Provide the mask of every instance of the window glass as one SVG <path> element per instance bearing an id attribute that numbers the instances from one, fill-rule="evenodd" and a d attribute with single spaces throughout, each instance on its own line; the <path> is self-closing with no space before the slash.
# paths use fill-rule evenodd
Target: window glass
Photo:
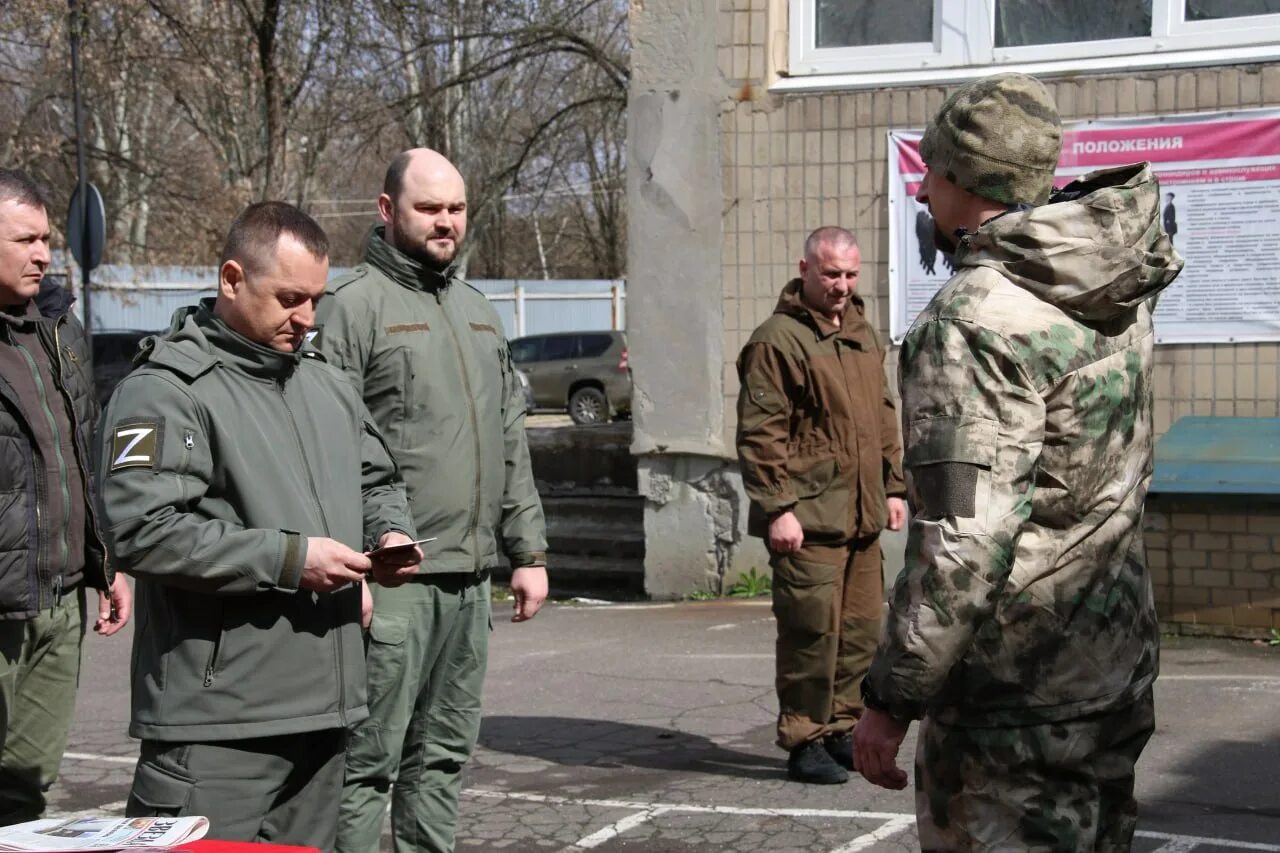
<path id="1" fill-rule="evenodd" d="M 541 360 L 545 361 L 569 359 L 577 357 L 577 336 L 571 335 L 555 335 L 545 338 Z"/>
<path id="2" fill-rule="evenodd" d="M 995 43 L 997 47 L 1013 47 L 1151 36 L 1152 0 L 1073 0 L 1067 3 L 1060 0 L 997 0 L 995 12 Z"/>
<path id="3" fill-rule="evenodd" d="M 539 360 L 539 345 L 542 338 L 534 337 L 527 337 L 510 341 L 511 359 L 518 364 L 530 362 Z"/>
<path id="4" fill-rule="evenodd" d="M 607 334 L 585 334 L 580 338 L 581 358 L 592 358 L 604 355 L 612 345 L 612 337 Z"/>
<path id="5" fill-rule="evenodd" d="M 892 3 L 881 0 L 816 0 L 817 7 L 816 30 L 816 47 L 821 48 L 933 42 L 933 0 L 896 0 Z"/>
<path id="6" fill-rule="evenodd" d="M 1185 21 L 1199 21 L 1280 13 L 1280 0 L 1185 0 Z"/>

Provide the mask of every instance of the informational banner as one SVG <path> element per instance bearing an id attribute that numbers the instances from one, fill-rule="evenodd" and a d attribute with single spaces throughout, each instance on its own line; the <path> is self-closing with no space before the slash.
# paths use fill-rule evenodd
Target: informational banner
<path id="1" fill-rule="evenodd" d="M 1252 110 L 1136 119 L 1097 120 L 1065 126 L 1056 186 L 1062 186 L 1086 172 L 1150 160 L 1160 181 L 1162 222 L 1187 265 L 1174 284 L 1161 295 L 1155 317 L 1157 343 L 1224 343 L 1280 340 L 1280 110 Z M 899 343 L 912 323 L 951 273 L 950 258 L 933 247 L 933 218 L 914 198 L 925 171 L 918 151 L 920 131 L 889 131 L 890 265 L 891 339 Z"/>

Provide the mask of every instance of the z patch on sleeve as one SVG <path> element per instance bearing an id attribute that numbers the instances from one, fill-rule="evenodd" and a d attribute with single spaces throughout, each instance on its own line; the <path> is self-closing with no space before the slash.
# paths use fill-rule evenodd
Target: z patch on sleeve
<path id="1" fill-rule="evenodd" d="M 159 467 L 164 423 L 163 418 L 135 418 L 117 422 L 112 435 L 110 472 L 131 468 L 149 468 L 156 471 Z"/>

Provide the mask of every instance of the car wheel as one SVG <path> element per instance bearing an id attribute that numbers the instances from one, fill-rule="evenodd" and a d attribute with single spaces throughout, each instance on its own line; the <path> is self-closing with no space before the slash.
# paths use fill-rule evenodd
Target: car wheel
<path id="1" fill-rule="evenodd" d="M 568 403 L 569 414 L 574 423 L 581 425 L 603 423 L 607 421 L 609 417 L 607 399 L 602 391 L 594 387 L 588 386 L 577 389 L 570 397 Z"/>

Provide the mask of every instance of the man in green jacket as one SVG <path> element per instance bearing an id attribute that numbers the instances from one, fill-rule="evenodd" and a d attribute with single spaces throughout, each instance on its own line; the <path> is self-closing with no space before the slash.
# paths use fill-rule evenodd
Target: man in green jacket
<path id="1" fill-rule="evenodd" d="M 964 86 L 945 102 L 923 136 L 920 153 L 928 169 L 916 198 L 930 207 L 947 250 L 954 249 L 955 274 L 918 317 L 904 340 L 900 360 L 907 486 L 912 508 L 905 569 L 894 588 L 884 634 L 863 688 L 867 713 L 855 733 L 857 767 L 873 783 L 901 789 L 908 781 L 894 759 L 911 720 L 919 719 L 915 788 L 920 843 L 924 850 L 1129 850 L 1135 828 L 1134 766 L 1154 728 L 1152 685 L 1158 670 L 1158 625 L 1143 544 L 1143 506 L 1152 470 L 1153 299 L 1178 276 L 1183 264 L 1160 225 L 1160 190 L 1148 163 L 1089 174 L 1054 192 L 1061 133 L 1058 112 L 1044 84 L 1022 74 L 999 74 Z"/>
<path id="2" fill-rule="evenodd" d="M 514 567 L 515 622 L 533 618 L 547 595 L 544 517 L 532 474 L 524 427 L 524 404 L 499 317 L 485 296 L 457 276 L 453 265 L 467 226 L 464 180 L 449 161 L 434 151 L 418 149 L 404 152 L 390 164 L 378 206 L 383 224 L 368 240 L 363 264 L 333 284 L 322 308 L 321 349 L 350 375 L 387 439 L 404 475 L 416 526 L 422 537 L 433 537 L 417 577 L 396 589 L 376 588 L 368 654 L 370 718 L 355 731 L 349 751 L 337 850 L 349 853 L 377 851 L 391 784 L 393 840 L 397 851 L 452 851 L 461 771 L 478 737 L 490 618 L 489 575 L 504 554 Z"/>
<path id="3" fill-rule="evenodd" d="M 884 528 L 899 530 L 906 519 L 896 410 L 883 372 L 883 350 L 856 292 L 861 266 L 859 247 L 850 231 L 830 225 L 816 230 L 806 240 L 797 278 L 783 287 L 773 314 L 755 330 L 740 354 L 737 445 L 745 490 L 751 502 L 747 531 L 766 540 L 773 575 L 773 611 L 777 620 L 776 683 L 779 706 L 777 744 L 788 751 L 787 775 L 799 782 L 823 784 L 845 783 L 852 765 L 852 731 L 863 709 L 859 690 L 877 642 L 884 596 L 879 535 Z"/>
<path id="4" fill-rule="evenodd" d="M 0 168 L 0 744 L 0 826 L 40 818 L 64 752 L 73 715 L 86 622 L 86 587 L 97 588 L 95 632 L 109 636 L 125 626 L 133 599 L 127 581 L 108 564 L 94 505 L 90 451 L 97 414 L 88 343 L 82 326 L 71 311 L 73 295 L 44 276 L 50 261 L 48 209 L 40 189 L 21 172 Z"/>
<path id="5" fill-rule="evenodd" d="M 109 547 L 120 568 L 137 577 L 139 621 L 133 653 L 131 734 L 143 740 L 127 809 L 128 816 L 206 815 L 214 837 L 333 848 L 348 728 L 367 717 L 361 624 L 362 583 L 370 570 L 381 582 L 399 583 L 401 566 L 361 553 L 374 547 L 412 542 L 414 529 L 397 469 L 367 410 L 345 376 L 304 343 L 327 278 L 327 239 L 316 223 L 291 205 L 270 201 L 250 206 L 233 222 L 223 254 L 217 298 L 178 312 L 168 334 L 144 341 L 138 368 L 115 389 L 104 419 L 99 471 Z M 411 569 L 422 555 L 410 545 L 408 560 Z"/>

